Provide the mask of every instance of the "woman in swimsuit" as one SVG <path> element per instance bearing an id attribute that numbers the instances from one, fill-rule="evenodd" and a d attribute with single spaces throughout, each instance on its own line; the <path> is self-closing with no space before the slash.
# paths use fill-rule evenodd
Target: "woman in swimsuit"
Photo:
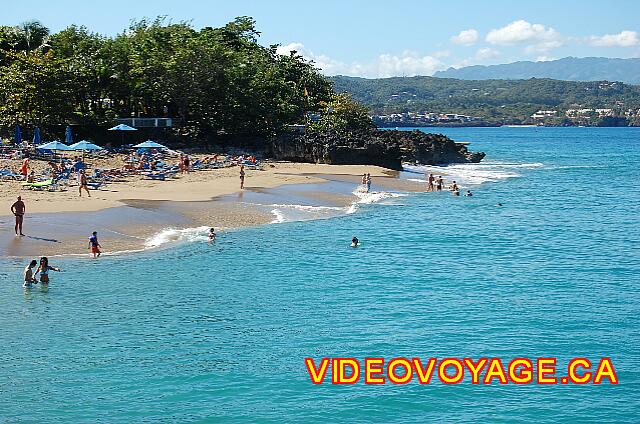
<path id="1" fill-rule="evenodd" d="M 49 282 L 48 272 L 51 270 L 58 272 L 62 269 L 50 266 L 49 266 L 47 257 L 43 257 L 40 259 L 40 263 L 35 273 L 35 274 L 40 276 L 40 283 L 44 285 L 48 284 Z"/>
<path id="2" fill-rule="evenodd" d="M 244 189 L 244 184 L 245 176 L 244 165 L 241 165 L 240 172 L 240 188 L 243 189 Z"/>
<path id="3" fill-rule="evenodd" d="M 88 187 L 87 179 L 86 174 L 84 169 L 83 168 L 80 172 L 80 173 L 79 196 L 82 197 L 82 190 L 84 189 L 89 197 L 91 197 Z"/>

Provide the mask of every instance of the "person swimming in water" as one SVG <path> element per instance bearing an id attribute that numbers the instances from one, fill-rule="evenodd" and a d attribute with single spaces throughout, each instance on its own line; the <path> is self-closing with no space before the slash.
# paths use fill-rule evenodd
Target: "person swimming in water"
<path id="1" fill-rule="evenodd" d="M 50 270 L 58 272 L 61 272 L 62 269 L 51 266 L 49 266 L 47 257 L 43 257 L 40 259 L 40 263 L 35 273 L 37 275 L 39 275 L 41 285 L 47 285 L 49 282 L 49 278 L 48 273 Z"/>
<path id="2" fill-rule="evenodd" d="M 212 227 L 209 232 L 208 236 L 209 240 L 209 243 L 211 243 L 215 241 L 216 240 L 216 236 L 215 229 Z"/>
<path id="3" fill-rule="evenodd" d="M 359 245 L 359 241 L 357 237 L 354 236 L 352 239 L 352 242 L 351 247 L 357 247 Z"/>
<path id="4" fill-rule="evenodd" d="M 33 284 L 37 284 L 39 282 L 34 278 L 33 269 L 33 268 L 37 266 L 37 262 L 36 260 L 32 260 L 28 266 L 24 268 L 24 279 L 23 288 L 32 288 Z"/>
<path id="5" fill-rule="evenodd" d="M 455 190 L 452 191 L 452 194 L 455 196 L 460 196 L 460 192 L 458 188 L 456 186 Z"/>
<path id="6" fill-rule="evenodd" d="M 471 191 L 469 190 L 468 189 L 465 195 L 465 197 L 472 197 L 473 195 Z"/>

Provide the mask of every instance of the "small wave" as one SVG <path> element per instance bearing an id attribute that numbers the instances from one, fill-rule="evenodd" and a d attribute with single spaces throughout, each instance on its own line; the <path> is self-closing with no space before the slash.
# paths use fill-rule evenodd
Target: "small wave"
<path id="1" fill-rule="evenodd" d="M 285 218 L 281 211 L 278 209 L 274 209 L 270 211 L 275 217 L 273 221 L 271 221 L 272 224 L 276 224 L 283 223 L 285 220 Z"/>
<path id="2" fill-rule="evenodd" d="M 544 163 L 521 163 L 499 162 L 485 162 L 483 163 L 455 164 L 444 166 L 416 165 L 405 164 L 403 168 L 404 171 L 416 174 L 423 174 L 445 175 L 451 180 L 456 180 L 461 187 L 469 185 L 477 185 L 488 182 L 494 182 L 510 178 L 521 177 L 521 170 L 536 169 L 544 167 Z M 409 179 L 414 181 L 417 179 Z"/>
<path id="3" fill-rule="evenodd" d="M 191 242 L 202 241 L 208 241 L 207 231 L 209 230 L 209 227 L 201 226 L 202 227 L 180 229 L 168 228 L 170 229 L 165 229 L 146 240 L 145 245 L 146 248 L 156 248 L 169 243 Z"/>

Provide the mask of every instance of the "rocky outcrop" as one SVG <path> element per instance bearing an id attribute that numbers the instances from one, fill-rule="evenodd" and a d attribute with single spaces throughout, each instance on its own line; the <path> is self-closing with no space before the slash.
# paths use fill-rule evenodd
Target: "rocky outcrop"
<path id="1" fill-rule="evenodd" d="M 274 138 L 270 144 L 270 155 L 275 159 L 302 162 L 334 164 L 352 164 L 375 165 L 398 170 L 402 169 L 402 162 L 415 162 L 425 164 L 438 164 L 480 162 L 486 154 L 468 152 L 466 146 L 458 144 L 444 135 L 428 134 L 418 131 L 377 131 L 350 132 L 342 134 L 287 134 Z"/>

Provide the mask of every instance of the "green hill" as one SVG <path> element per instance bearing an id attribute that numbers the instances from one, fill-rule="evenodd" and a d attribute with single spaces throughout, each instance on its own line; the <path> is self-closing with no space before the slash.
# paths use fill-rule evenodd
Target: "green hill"
<path id="1" fill-rule="evenodd" d="M 573 124 L 594 125 L 616 123 L 621 125 L 638 124 L 640 117 L 640 86 L 630 85 L 619 82 L 598 81 L 594 82 L 578 82 L 547 79 L 509 80 L 488 80 L 474 81 L 420 76 L 416 77 L 400 77 L 377 79 L 368 79 L 353 77 L 337 76 L 331 78 L 336 92 L 348 92 L 357 100 L 367 105 L 373 115 L 414 112 L 454 113 L 478 117 L 489 123 L 507 124 L 534 123 L 541 122 L 554 125 L 569 125 Z M 530 117 L 539 110 L 554 111 L 556 115 L 540 119 Z M 601 110 L 612 109 L 606 113 Z M 577 113 L 574 117 L 566 116 Z"/>

